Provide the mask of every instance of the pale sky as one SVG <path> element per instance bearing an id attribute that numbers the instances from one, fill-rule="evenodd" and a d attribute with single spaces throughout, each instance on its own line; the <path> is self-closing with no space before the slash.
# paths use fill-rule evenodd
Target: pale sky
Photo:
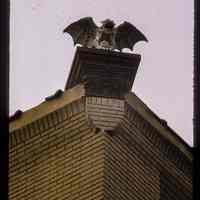
<path id="1" fill-rule="evenodd" d="M 64 89 L 65 84 L 68 76 L 75 50 L 72 40 L 70 36 L 62 33 L 62 30 L 71 23 L 83 17 L 89 16 L 93 17 L 95 22 L 99 25 L 99 23 L 107 18 L 114 20 L 117 25 L 125 21 L 132 23 L 148 37 L 149 43 L 140 42 L 135 47 L 134 53 L 141 54 L 142 58 L 134 84 L 133 90 L 144 102 L 153 111 L 161 118 L 165 119 L 170 127 L 176 131 L 188 144 L 192 145 L 193 135 L 192 123 L 193 111 L 193 34 L 193 1 L 183 0 L 128 0 L 124 1 L 110 0 L 60 0 L 56 1 L 44 0 L 11 0 L 10 61 L 10 114 L 14 113 L 18 108 L 24 111 L 37 105 L 43 101 L 45 97 L 51 95 L 58 89 Z"/>

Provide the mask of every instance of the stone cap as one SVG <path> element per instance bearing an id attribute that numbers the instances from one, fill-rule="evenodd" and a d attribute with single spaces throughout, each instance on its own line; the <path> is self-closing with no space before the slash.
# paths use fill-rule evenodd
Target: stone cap
<path id="1" fill-rule="evenodd" d="M 70 74 L 66 84 L 65 89 L 66 90 L 73 87 L 78 84 L 82 83 L 86 83 L 86 95 L 118 98 L 123 99 L 125 94 L 130 91 L 131 91 L 136 74 L 141 58 L 141 56 L 137 54 L 124 53 L 107 50 L 100 49 L 96 49 L 81 47 L 77 47 L 75 55 L 71 68 Z"/>

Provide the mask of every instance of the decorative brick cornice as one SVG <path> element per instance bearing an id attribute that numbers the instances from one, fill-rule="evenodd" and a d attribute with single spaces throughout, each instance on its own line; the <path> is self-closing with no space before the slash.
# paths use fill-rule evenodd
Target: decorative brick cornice
<path id="1" fill-rule="evenodd" d="M 59 96 L 50 100 L 42 102 L 42 103 L 37 106 L 34 107 L 27 111 L 23 112 L 19 118 L 15 119 L 11 122 L 10 121 L 9 128 L 10 132 L 12 132 L 26 125 L 38 120 L 38 119 L 42 118 L 50 113 L 60 109 L 61 108 L 70 103 L 79 99 L 84 96 L 85 96 L 85 90 L 84 85 L 81 84 L 76 86 L 75 87 L 64 92 Z"/>
<path id="2" fill-rule="evenodd" d="M 111 98 L 97 97 L 91 96 L 93 97 L 88 96 L 87 98 L 86 96 L 86 111 L 88 115 L 93 122 L 94 125 L 99 128 L 106 130 L 114 130 L 118 125 L 122 119 L 124 115 L 124 100 L 117 99 L 115 98 Z"/>
<path id="3" fill-rule="evenodd" d="M 192 173 L 192 155 L 189 151 L 186 155 L 184 152 L 180 151 L 180 149 L 165 138 L 164 137 L 160 135 L 159 131 L 154 127 L 146 120 L 132 107 L 127 103 L 125 103 L 125 116 L 130 122 L 132 124 L 147 138 L 148 138 L 155 147 L 158 148 L 161 153 L 161 156 L 167 158 L 179 168 L 186 173 L 191 175 Z"/>
<path id="4" fill-rule="evenodd" d="M 34 136 L 38 135 L 43 132 L 52 128 L 56 129 L 57 126 L 62 122 L 69 119 L 73 116 L 81 112 L 85 112 L 85 97 L 83 97 L 78 100 L 71 102 L 73 103 L 68 104 L 63 107 L 59 109 L 49 113 L 43 117 L 25 125 L 17 129 L 10 133 L 9 138 L 10 136 L 10 147 L 12 147 L 18 144 L 23 142 L 28 139 L 32 138 Z"/>

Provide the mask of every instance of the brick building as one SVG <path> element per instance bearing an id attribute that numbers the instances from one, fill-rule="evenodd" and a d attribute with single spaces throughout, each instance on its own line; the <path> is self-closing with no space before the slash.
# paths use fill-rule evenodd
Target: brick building
<path id="1" fill-rule="evenodd" d="M 63 93 L 59 92 L 37 106 L 23 113 L 10 122 L 9 167 L 9 200 L 15 200 L 176 200 L 192 200 L 192 155 L 190 147 L 161 119 L 148 108 L 131 90 L 140 60 L 140 55 L 116 52 L 78 47 L 72 65 L 69 77 Z"/>

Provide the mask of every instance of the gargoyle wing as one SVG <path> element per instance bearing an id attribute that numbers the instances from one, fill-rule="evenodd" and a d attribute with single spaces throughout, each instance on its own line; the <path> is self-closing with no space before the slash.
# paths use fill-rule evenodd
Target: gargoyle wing
<path id="1" fill-rule="evenodd" d="M 90 39 L 94 39 L 96 35 L 96 29 L 98 28 L 91 17 L 85 17 L 73 23 L 66 27 L 63 31 L 64 33 L 66 32 L 70 34 L 74 42 L 74 45 L 79 44 L 84 45 L 82 46 L 87 46 L 87 44 Z"/>
<path id="2" fill-rule="evenodd" d="M 131 24 L 127 22 L 125 22 L 121 24 L 116 28 L 115 43 L 115 49 L 119 49 L 120 51 L 124 48 L 130 48 L 128 49 L 133 50 L 133 46 L 139 41 L 148 41 L 147 39 L 136 27 Z"/>

